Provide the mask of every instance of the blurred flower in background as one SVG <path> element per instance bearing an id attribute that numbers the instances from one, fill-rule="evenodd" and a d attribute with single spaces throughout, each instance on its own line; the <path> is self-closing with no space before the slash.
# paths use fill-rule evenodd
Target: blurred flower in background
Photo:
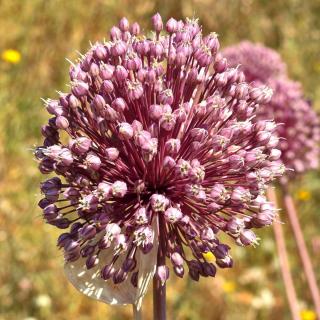
<path id="1" fill-rule="evenodd" d="M 21 59 L 21 55 L 19 51 L 12 49 L 7 49 L 2 52 L 1 57 L 3 61 L 13 64 L 17 64 L 19 63 Z"/>
<path id="2" fill-rule="evenodd" d="M 298 190 L 297 197 L 299 200 L 303 201 L 307 201 L 311 199 L 311 193 L 309 191 L 305 190 L 301 189 L 303 190 Z"/>
<path id="3" fill-rule="evenodd" d="M 319 159 L 320 151 L 319 147 L 320 137 L 320 120 L 313 108 L 311 102 L 306 99 L 303 91 L 301 83 L 290 80 L 287 74 L 286 66 L 281 57 L 277 52 L 272 49 L 265 46 L 247 41 L 243 41 L 238 44 L 230 46 L 224 49 L 223 54 L 227 59 L 230 66 L 237 67 L 244 72 L 247 81 L 252 82 L 252 85 L 258 88 L 266 85 L 273 89 L 273 95 L 270 101 L 259 108 L 257 120 L 272 119 L 277 125 L 277 133 L 280 140 L 278 157 L 286 167 L 293 170 L 287 172 L 286 178 L 281 178 L 281 181 L 285 181 L 290 177 L 292 178 L 311 169 L 317 169 L 319 164 Z"/>
<path id="4" fill-rule="evenodd" d="M 301 316 L 301 320 L 316 320 L 316 313 L 312 310 L 302 310 L 300 314 Z"/>

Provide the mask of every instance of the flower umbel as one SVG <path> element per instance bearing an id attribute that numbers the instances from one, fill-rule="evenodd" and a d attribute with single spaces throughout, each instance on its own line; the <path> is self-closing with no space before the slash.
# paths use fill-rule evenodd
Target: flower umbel
<path id="1" fill-rule="evenodd" d="M 223 51 L 223 55 L 228 59 L 228 64 L 232 67 L 237 67 L 244 72 L 247 81 L 252 81 L 252 84 L 260 90 L 266 85 L 273 89 L 274 94 L 268 103 L 262 103 L 262 105 L 258 110 L 256 119 L 259 124 L 259 119 L 273 119 L 277 124 L 276 132 L 279 137 L 274 139 L 280 139 L 279 146 L 280 151 L 273 151 L 271 156 L 273 160 L 279 159 L 289 169 L 294 169 L 287 172 L 286 178 L 294 178 L 296 175 L 310 169 L 315 169 L 318 167 L 320 132 L 320 124 L 319 117 L 313 109 L 310 102 L 305 99 L 300 83 L 288 80 L 285 64 L 277 52 L 260 44 L 255 44 L 248 41 L 244 41 L 236 45 L 227 48 Z"/>
<path id="2" fill-rule="evenodd" d="M 41 172 L 45 174 L 54 172 L 58 175 L 43 182 L 41 188 L 44 197 L 39 204 L 48 223 L 66 231 L 58 238 L 58 246 L 64 250 L 67 276 L 73 284 L 86 294 L 109 303 L 136 303 L 144 294 L 149 281 L 155 273 L 163 283 L 169 278 L 169 269 L 164 265 L 157 266 L 157 252 L 171 260 L 174 272 L 182 278 L 186 269 L 192 279 L 216 275 L 216 266 L 227 268 L 233 265 L 229 246 L 219 241 L 219 233 L 225 232 L 241 246 L 256 244 L 257 239 L 251 229 L 271 225 L 276 212 L 264 196 L 267 184 L 282 173 L 273 155 L 278 153 L 274 134 L 275 126 L 272 121 L 253 122 L 259 103 L 267 103 L 270 99 L 269 88 L 253 88 L 245 82 L 243 73 L 236 69 L 230 68 L 218 52 L 220 43 L 215 33 L 204 36 L 196 20 L 177 21 L 171 18 L 165 25 L 158 14 L 153 17 L 154 32 L 150 39 L 140 33 L 140 27 L 136 22 L 130 26 L 128 20 L 124 18 L 110 30 L 110 41 L 96 44 L 70 68 L 71 92 L 61 94 L 57 100 L 46 100 L 45 105 L 52 117 L 42 129 L 44 144 L 35 150 Z M 69 136 L 69 143 L 63 143 L 61 131 Z"/>

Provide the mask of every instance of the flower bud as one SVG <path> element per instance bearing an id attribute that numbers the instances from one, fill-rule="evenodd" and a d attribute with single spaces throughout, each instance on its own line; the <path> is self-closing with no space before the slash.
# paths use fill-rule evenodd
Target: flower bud
<path id="1" fill-rule="evenodd" d="M 99 169 L 101 165 L 101 161 L 99 157 L 93 153 L 88 153 L 88 155 L 86 157 L 86 163 L 88 167 L 89 168 L 93 170 L 99 170 Z"/>
<path id="2" fill-rule="evenodd" d="M 136 22 L 135 22 L 131 25 L 130 29 L 131 33 L 136 36 L 139 35 L 140 31 L 140 25 Z"/>
<path id="3" fill-rule="evenodd" d="M 166 220 L 171 223 L 175 223 L 179 221 L 182 217 L 183 215 L 181 211 L 173 207 L 169 207 L 164 213 Z"/>
<path id="4" fill-rule="evenodd" d="M 151 204 L 152 208 L 155 212 L 164 212 L 166 208 L 169 204 L 169 200 L 164 196 L 160 194 L 153 194 L 150 199 Z"/>
<path id="5" fill-rule="evenodd" d="M 63 116 L 58 116 L 56 119 L 55 123 L 57 127 L 57 128 L 62 129 L 67 129 L 69 126 L 69 122 L 67 118 Z"/>
<path id="6" fill-rule="evenodd" d="M 107 160 L 112 161 L 116 161 L 119 156 L 119 150 L 115 148 L 111 147 L 112 148 L 107 148 L 105 149 L 105 153 Z"/>
<path id="7" fill-rule="evenodd" d="M 115 269 L 112 263 L 110 264 L 109 264 L 103 267 L 103 269 L 101 271 L 101 277 L 105 280 L 107 280 L 113 277 L 114 272 L 115 274 Z"/>
<path id="8" fill-rule="evenodd" d="M 175 267 L 176 266 L 182 266 L 184 262 L 184 261 L 181 255 L 179 254 L 181 253 L 175 252 L 171 254 L 171 260 Z"/>
<path id="9" fill-rule="evenodd" d="M 160 32 L 163 28 L 163 22 L 161 17 L 159 13 L 157 13 L 152 17 L 152 21 L 153 27 L 156 32 Z"/>
<path id="10" fill-rule="evenodd" d="M 118 130 L 120 139 L 124 140 L 128 140 L 132 138 L 133 136 L 133 129 L 131 125 L 129 123 L 123 122 L 124 123 L 120 123 L 119 128 Z"/>
<path id="11" fill-rule="evenodd" d="M 90 149 L 91 145 L 91 140 L 85 137 L 80 137 L 73 140 L 71 140 L 69 144 L 69 148 L 75 153 L 81 155 L 85 153 Z"/>
<path id="12" fill-rule="evenodd" d="M 131 258 L 127 258 L 123 263 L 122 267 L 125 272 L 129 272 L 133 271 L 136 267 L 137 263 L 135 259 Z"/>
<path id="13" fill-rule="evenodd" d="M 111 191 L 113 196 L 119 198 L 123 198 L 124 196 L 127 192 L 127 186 L 125 182 L 121 181 L 117 181 L 113 183 L 111 187 Z"/>
<path id="14" fill-rule="evenodd" d="M 169 269 L 168 267 L 164 265 L 161 265 L 157 267 L 155 276 L 160 280 L 162 287 L 165 284 L 169 277 Z"/>
<path id="15" fill-rule="evenodd" d="M 127 18 L 123 17 L 120 21 L 119 23 L 119 27 L 122 32 L 128 31 L 129 29 L 129 22 Z"/>
<path id="16" fill-rule="evenodd" d="M 83 96 L 87 95 L 89 88 L 88 84 L 82 81 L 77 81 L 72 84 L 72 93 L 73 93 L 75 97 L 79 98 Z"/>
<path id="17" fill-rule="evenodd" d="M 79 233 L 80 237 L 84 240 L 92 239 L 96 234 L 96 228 L 94 226 L 90 225 L 87 225 L 82 228 L 81 228 Z"/>
<path id="18" fill-rule="evenodd" d="M 179 152 L 181 145 L 181 143 L 179 139 L 170 139 L 166 141 L 165 145 L 165 149 L 168 154 L 177 154 Z"/>
<path id="19" fill-rule="evenodd" d="M 177 31 L 177 26 L 178 28 L 177 22 L 174 18 L 170 18 L 167 22 L 166 25 L 166 29 L 168 33 L 173 33 Z"/>
<path id="20" fill-rule="evenodd" d="M 93 268 L 94 267 L 99 263 L 99 259 L 97 255 L 91 255 L 93 256 L 89 256 L 86 261 L 86 266 L 88 270 Z"/>
<path id="21" fill-rule="evenodd" d="M 118 112 L 122 112 L 126 109 L 128 108 L 126 103 L 124 99 L 122 98 L 117 98 L 111 103 L 111 107 L 117 111 Z"/>

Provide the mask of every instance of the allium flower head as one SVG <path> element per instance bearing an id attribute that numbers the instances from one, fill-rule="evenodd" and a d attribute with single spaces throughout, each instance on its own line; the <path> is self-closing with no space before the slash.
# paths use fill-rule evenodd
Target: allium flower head
<path id="1" fill-rule="evenodd" d="M 269 102 L 261 106 L 258 110 L 256 120 L 267 119 L 273 119 L 277 124 L 276 133 L 280 139 L 279 146 L 280 151 L 273 151 L 271 156 L 273 160 L 280 159 L 287 168 L 292 170 L 288 170 L 287 178 L 294 176 L 309 169 L 314 169 L 318 167 L 320 132 L 319 119 L 316 113 L 312 108 L 311 103 L 304 98 L 302 89 L 300 83 L 289 80 L 285 71 L 284 63 L 276 52 L 259 44 L 255 44 L 245 41 L 237 45 L 226 48 L 222 54 L 228 59 L 228 64 L 232 67 L 238 66 L 244 73 L 248 81 L 253 81 L 252 85 L 258 87 L 266 85 L 273 89 L 274 94 Z"/>
<path id="2" fill-rule="evenodd" d="M 270 100 L 270 88 L 252 88 L 245 82 L 243 73 L 236 69 L 227 67 L 227 62 L 218 54 L 219 42 L 216 34 L 203 35 L 197 20 L 177 21 L 171 18 L 165 25 L 158 14 L 153 17 L 154 34 L 149 38 L 140 33 L 140 27 L 136 22 L 130 26 L 128 20 L 124 18 L 110 30 L 110 41 L 95 44 L 70 69 L 70 92 L 60 94 L 58 100 L 47 100 L 45 105 L 52 117 L 42 129 L 44 144 L 35 151 L 41 173 L 47 174 L 54 172 L 56 176 L 43 182 L 40 187 L 44 197 L 39 204 L 48 223 L 66 231 L 58 238 L 58 246 L 64 251 L 66 273 L 70 281 L 83 293 L 109 303 L 139 303 L 146 290 L 149 281 L 155 273 L 164 283 L 170 275 L 163 256 L 171 261 L 175 274 L 182 278 L 186 270 L 192 279 L 216 275 L 216 267 L 229 268 L 233 265 L 229 246 L 219 240 L 219 233 L 226 233 L 240 245 L 244 246 L 258 243 L 251 229 L 271 225 L 276 211 L 263 195 L 268 183 L 283 173 L 283 167 L 275 162 L 277 140 L 274 134 L 275 124 L 271 121 L 252 122 L 260 103 L 265 104 Z M 206 260 L 210 254 L 216 258 L 214 262 Z"/>
<path id="3" fill-rule="evenodd" d="M 268 79 L 277 77 L 286 73 L 286 65 L 283 61 L 280 55 L 274 50 L 257 43 L 253 43 L 249 41 L 243 41 L 238 44 L 233 46 L 228 47 L 223 50 L 223 55 L 227 58 L 229 66 L 236 66 L 240 65 L 240 68 L 244 73 L 246 77 L 246 81 L 250 82 L 254 81 L 258 81 L 262 83 L 267 83 Z"/>

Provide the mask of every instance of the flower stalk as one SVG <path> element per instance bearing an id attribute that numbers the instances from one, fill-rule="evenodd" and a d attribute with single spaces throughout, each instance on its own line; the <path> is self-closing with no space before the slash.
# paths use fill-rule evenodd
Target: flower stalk
<path id="1" fill-rule="evenodd" d="M 280 266 L 281 271 L 287 297 L 292 317 L 292 319 L 296 320 L 300 319 L 298 306 L 298 302 L 294 285 L 292 275 L 290 269 L 287 250 L 286 248 L 284 235 L 282 225 L 278 222 L 274 222 L 273 226 L 275 238 L 278 254 Z M 267 193 L 269 200 L 277 207 L 277 200 L 276 193 L 274 188 L 269 188 Z"/>
<path id="2" fill-rule="evenodd" d="M 304 238 L 300 223 L 298 218 L 297 213 L 294 202 L 290 194 L 288 189 L 288 185 L 282 184 L 281 186 L 284 197 L 284 204 L 290 223 L 294 236 L 297 245 L 298 251 L 303 267 L 306 278 L 308 284 L 312 299 L 314 303 L 317 316 L 318 319 L 320 319 L 320 295 L 318 286 L 311 260 Z"/>
<path id="3" fill-rule="evenodd" d="M 154 316 L 154 320 L 166 320 L 166 282 L 161 280 L 156 273 L 153 280 L 153 298 Z M 165 266 L 165 259 L 166 259 L 163 248 L 164 241 L 162 241 L 162 235 L 165 231 L 165 227 L 163 217 L 159 215 L 159 244 L 157 262 L 157 266 Z"/>
<path id="4" fill-rule="evenodd" d="M 138 309 L 136 305 L 134 303 L 133 305 L 133 319 L 136 320 L 142 320 L 142 308 Z"/>

